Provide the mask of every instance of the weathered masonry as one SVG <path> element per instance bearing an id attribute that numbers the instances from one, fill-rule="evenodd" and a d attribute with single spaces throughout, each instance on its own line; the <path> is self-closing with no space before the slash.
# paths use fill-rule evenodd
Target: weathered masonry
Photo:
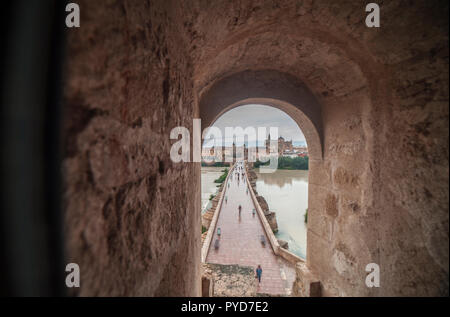
<path id="1" fill-rule="evenodd" d="M 365 24 L 365 1 L 277 1 L 263 0 L 237 1 L 80 1 L 82 27 L 68 31 L 65 92 L 64 153 L 64 195 L 66 246 L 69 261 L 78 262 L 83 271 L 79 295 L 201 295 L 200 252 L 200 163 L 171 163 L 169 131 L 176 126 L 191 128 L 193 118 L 201 118 L 204 125 L 210 125 L 224 112 L 243 103 L 258 102 L 282 109 L 296 121 L 306 136 L 311 155 L 310 160 L 307 269 L 320 281 L 321 294 L 327 296 L 419 296 L 448 295 L 448 65 L 448 1 L 417 1 L 406 9 L 402 1 L 387 1 L 381 5 L 381 28 L 367 28 Z M 380 288 L 368 288 L 365 284 L 365 266 L 372 262 L 380 265 Z"/>

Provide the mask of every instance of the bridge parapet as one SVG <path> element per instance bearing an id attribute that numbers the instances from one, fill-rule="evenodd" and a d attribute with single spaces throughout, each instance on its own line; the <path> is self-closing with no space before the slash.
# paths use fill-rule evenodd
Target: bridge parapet
<path id="1" fill-rule="evenodd" d="M 261 221 L 265 232 L 268 238 L 272 248 L 274 252 L 277 256 L 280 256 L 289 262 L 295 265 L 299 262 L 305 263 L 305 260 L 285 249 L 280 246 L 277 239 L 274 234 L 267 219 L 264 214 L 264 212 L 261 207 L 256 196 L 248 178 L 248 174 L 247 163 L 246 166 L 246 171 L 245 175 L 246 179 L 246 184 L 248 188 L 253 202 L 256 208 L 259 217 Z"/>
<path id="2" fill-rule="evenodd" d="M 227 189 L 226 184 L 228 184 L 229 178 L 232 173 L 234 169 L 236 164 L 233 164 L 230 168 L 228 174 L 226 178 L 222 184 L 223 188 L 221 192 L 220 193 L 217 205 L 215 208 L 213 217 L 209 226 L 208 232 L 202 247 L 201 254 L 201 259 L 202 263 L 206 263 L 206 260 L 211 242 L 214 235 L 215 230 L 217 223 L 217 222 L 222 205 L 225 193 Z"/>

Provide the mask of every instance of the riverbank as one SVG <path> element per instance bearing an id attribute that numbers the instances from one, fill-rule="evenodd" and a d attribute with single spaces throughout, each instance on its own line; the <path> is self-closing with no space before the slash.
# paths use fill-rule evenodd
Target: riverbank
<path id="1" fill-rule="evenodd" d="M 309 158 L 308 156 L 300 157 L 294 157 L 280 156 L 282 157 L 278 157 L 278 161 L 277 168 L 283 170 L 308 170 L 309 168 Z M 252 165 L 256 168 L 263 166 L 269 165 L 270 161 L 264 162 L 262 162 L 258 160 Z"/>
<path id="2" fill-rule="evenodd" d="M 211 196 L 215 196 L 217 195 L 220 184 L 214 182 L 223 174 L 222 170 L 225 168 L 221 167 L 201 167 L 201 204 L 202 204 L 201 208 L 202 214 L 211 207 Z"/>

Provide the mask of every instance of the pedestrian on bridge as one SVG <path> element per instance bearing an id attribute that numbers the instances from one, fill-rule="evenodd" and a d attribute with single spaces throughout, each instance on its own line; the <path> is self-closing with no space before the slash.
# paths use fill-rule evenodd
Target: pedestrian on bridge
<path id="1" fill-rule="evenodd" d="M 259 264 L 256 270 L 256 278 L 258 279 L 258 283 L 260 283 L 261 282 L 262 270 L 261 266 Z"/>
<path id="2" fill-rule="evenodd" d="M 238 206 L 239 216 L 241 215 L 241 211 L 242 207 L 241 205 Z"/>
<path id="3" fill-rule="evenodd" d="M 221 236 L 221 229 L 222 228 L 218 227 L 217 232 L 217 233 L 219 240 Z"/>

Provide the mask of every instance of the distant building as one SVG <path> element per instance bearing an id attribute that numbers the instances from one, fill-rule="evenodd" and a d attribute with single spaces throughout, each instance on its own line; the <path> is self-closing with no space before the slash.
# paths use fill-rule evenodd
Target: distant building
<path id="1" fill-rule="evenodd" d="M 241 160 L 244 159 L 248 160 L 248 149 L 245 144 L 237 147 L 234 142 L 232 146 L 224 147 L 216 146 L 218 147 L 202 147 L 202 160 L 211 164 L 215 162 L 226 162 L 226 159 L 232 157 L 234 162 L 237 159 Z"/>
<path id="2" fill-rule="evenodd" d="M 308 148 L 304 146 L 300 147 L 294 147 L 294 150 L 297 154 L 297 156 L 302 157 L 307 157 L 308 155 Z"/>
<path id="3" fill-rule="evenodd" d="M 281 135 L 278 139 L 278 152 L 279 156 L 283 156 L 286 153 L 292 154 L 293 151 L 294 153 L 294 148 L 292 143 L 292 139 L 291 141 L 286 141 Z M 271 149 L 270 144 L 270 134 L 265 142 L 266 150 L 267 153 L 274 152 L 275 149 Z"/>

